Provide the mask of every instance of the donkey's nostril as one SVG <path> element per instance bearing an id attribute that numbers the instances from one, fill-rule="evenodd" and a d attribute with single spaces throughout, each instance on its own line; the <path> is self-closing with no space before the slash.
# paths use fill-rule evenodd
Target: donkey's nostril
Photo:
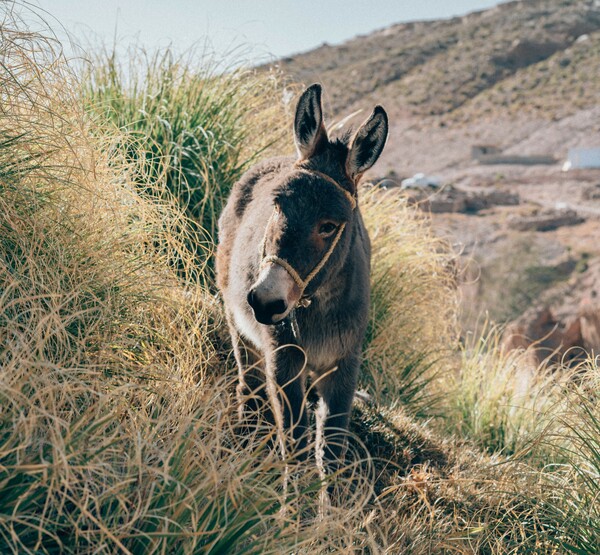
<path id="1" fill-rule="evenodd" d="M 247 296 L 247 301 L 249 305 L 253 308 L 255 308 L 256 302 L 256 296 L 254 290 L 250 290 L 250 291 Z"/>
<path id="2" fill-rule="evenodd" d="M 284 314 L 287 311 L 288 305 L 285 299 L 268 300 L 259 298 L 261 297 L 252 289 L 248 294 L 247 299 L 250 306 L 253 310 L 256 320 L 262 324 L 271 325 L 281 320 L 280 315 Z"/>
<path id="3" fill-rule="evenodd" d="M 278 299 L 270 302 L 265 305 L 265 312 L 266 312 L 272 315 L 281 314 L 285 312 L 287 308 L 287 302 L 283 299 Z"/>

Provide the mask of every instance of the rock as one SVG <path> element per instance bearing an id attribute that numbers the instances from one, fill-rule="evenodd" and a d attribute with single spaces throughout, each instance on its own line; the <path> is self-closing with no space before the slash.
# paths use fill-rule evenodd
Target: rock
<path id="1" fill-rule="evenodd" d="M 595 308 L 590 307 L 584 310 L 580 316 L 581 328 L 581 336 L 583 340 L 583 343 L 590 352 L 593 349 L 596 353 L 600 348 L 600 306 L 596 306 Z"/>
<path id="2" fill-rule="evenodd" d="M 504 351 L 518 348 L 525 349 L 535 343 L 534 365 L 539 363 L 549 358 L 554 362 L 568 362 L 575 358 L 580 359 L 583 355 L 583 339 L 581 331 L 581 322 L 577 316 L 564 321 L 558 320 L 550 307 L 543 306 L 529 309 L 516 321 L 509 325 L 505 330 L 502 342 L 502 347 Z"/>
<path id="3" fill-rule="evenodd" d="M 549 57 L 563 47 L 563 44 L 552 41 L 540 42 L 524 39 L 517 39 L 512 44 L 510 48 L 504 53 L 493 57 L 492 61 L 494 64 L 502 67 L 514 69 L 524 67 L 536 63 Z"/>
<path id="4" fill-rule="evenodd" d="M 378 188 L 385 189 L 390 189 L 398 187 L 398 183 L 396 180 L 392 179 L 385 178 L 375 182 L 375 184 Z"/>
<path id="5" fill-rule="evenodd" d="M 466 200 L 463 198 L 457 198 L 441 197 L 439 198 L 434 198 L 428 199 L 423 204 L 423 206 L 428 208 L 431 213 L 447 213 L 466 212 Z"/>
<path id="6" fill-rule="evenodd" d="M 600 352 L 600 298 L 598 290 L 600 286 L 600 260 L 593 260 L 586 271 L 565 285 L 560 286 L 548 292 L 547 298 L 552 299 L 528 310 L 519 318 L 507 326 L 502 339 L 502 349 L 507 350 L 536 346 L 532 353 L 534 366 L 549 357 L 554 362 L 576 363 L 586 358 L 588 353 Z"/>
<path id="7" fill-rule="evenodd" d="M 518 195 L 510 192 L 493 188 L 487 189 L 475 192 L 471 192 L 466 199 L 466 211 L 471 212 L 475 212 L 495 206 L 511 206 L 518 205 L 520 200 Z"/>
<path id="8" fill-rule="evenodd" d="M 582 199 L 587 200 L 600 200 L 600 183 L 596 183 L 585 188 L 582 192 Z"/>
<path id="9" fill-rule="evenodd" d="M 565 209 L 559 210 L 549 209 L 539 211 L 527 216 L 513 216 L 507 220 L 509 227 L 518 231 L 550 231 L 565 226 L 578 225 L 586 220 L 581 217 L 573 209 Z"/>
<path id="10" fill-rule="evenodd" d="M 520 200 L 518 195 L 491 187 L 486 189 L 466 190 L 451 186 L 447 186 L 437 192 L 433 189 L 407 191 L 410 200 L 419 203 L 421 207 L 433 213 L 474 213 L 478 211 L 500 205 L 518 205 Z"/>
<path id="11" fill-rule="evenodd" d="M 441 181 L 438 177 L 425 175 L 424 173 L 417 173 L 411 177 L 401 180 L 401 189 L 438 189 L 441 187 Z"/>

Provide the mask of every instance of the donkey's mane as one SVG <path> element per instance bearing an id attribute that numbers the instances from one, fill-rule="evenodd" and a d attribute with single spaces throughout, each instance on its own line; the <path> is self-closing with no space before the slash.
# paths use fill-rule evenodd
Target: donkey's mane
<path id="1" fill-rule="evenodd" d="M 330 148 L 339 153 L 345 155 L 347 154 L 350 141 L 353 134 L 353 128 L 348 128 L 340 135 L 336 136 L 329 140 L 329 144 Z"/>
<path id="2" fill-rule="evenodd" d="M 336 143 L 347 147 L 354 132 L 353 126 L 348 128 L 342 134 L 334 138 L 333 141 Z"/>

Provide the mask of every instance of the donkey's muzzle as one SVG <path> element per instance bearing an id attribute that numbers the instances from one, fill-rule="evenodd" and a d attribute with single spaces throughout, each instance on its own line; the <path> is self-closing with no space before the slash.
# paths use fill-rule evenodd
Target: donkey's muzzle
<path id="1" fill-rule="evenodd" d="M 288 272 L 278 264 L 268 264 L 263 267 L 258 280 L 252 285 L 247 296 L 247 301 L 254 313 L 255 319 L 260 323 L 266 325 L 273 325 L 283 320 L 300 299 L 301 291 Z"/>
<path id="2" fill-rule="evenodd" d="M 260 294 L 254 288 L 248 294 L 247 299 L 249 304 L 253 310 L 256 319 L 260 324 L 270 325 L 274 324 L 282 320 L 286 315 L 288 311 L 288 305 L 285 299 L 262 299 Z"/>

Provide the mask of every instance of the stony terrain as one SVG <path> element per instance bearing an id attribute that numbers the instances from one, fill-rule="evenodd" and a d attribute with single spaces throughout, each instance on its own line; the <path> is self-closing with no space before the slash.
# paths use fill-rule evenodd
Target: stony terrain
<path id="1" fill-rule="evenodd" d="M 494 321 L 510 322 L 538 339 L 550 329 L 566 328 L 579 318 L 583 302 L 587 314 L 597 309 L 592 268 L 600 255 L 600 170 L 561 171 L 570 147 L 600 147 L 600 3 L 596 1 L 526 0 L 504 3 L 492 9 L 450 19 L 400 24 L 334 46 L 328 45 L 279 61 L 283 70 L 302 83 L 320 81 L 325 85 L 330 105 L 339 118 L 375 102 L 383 104 L 391 115 L 391 137 L 373 181 L 384 179 L 386 188 L 398 185 L 402 179 L 419 172 L 438 177 L 443 189 L 405 193 L 432 213 L 435 226 L 462 254 L 463 323 L 465 330 L 476 328 L 487 313 Z M 509 156 L 546 155 L 557 159 L 554 165 L 496 164 L 483 166 L 471 157 L 473 145 L 493 145 Z M 551 311 L 551 328 L 532 325 L 544 310 Z M 598 330 L 589 333 L 584 346 L 598 350 L 600 346 L 588 337 L 598 337 Z M 359 112 L 350 122 L 355 123 L 367 115 Z"/>

